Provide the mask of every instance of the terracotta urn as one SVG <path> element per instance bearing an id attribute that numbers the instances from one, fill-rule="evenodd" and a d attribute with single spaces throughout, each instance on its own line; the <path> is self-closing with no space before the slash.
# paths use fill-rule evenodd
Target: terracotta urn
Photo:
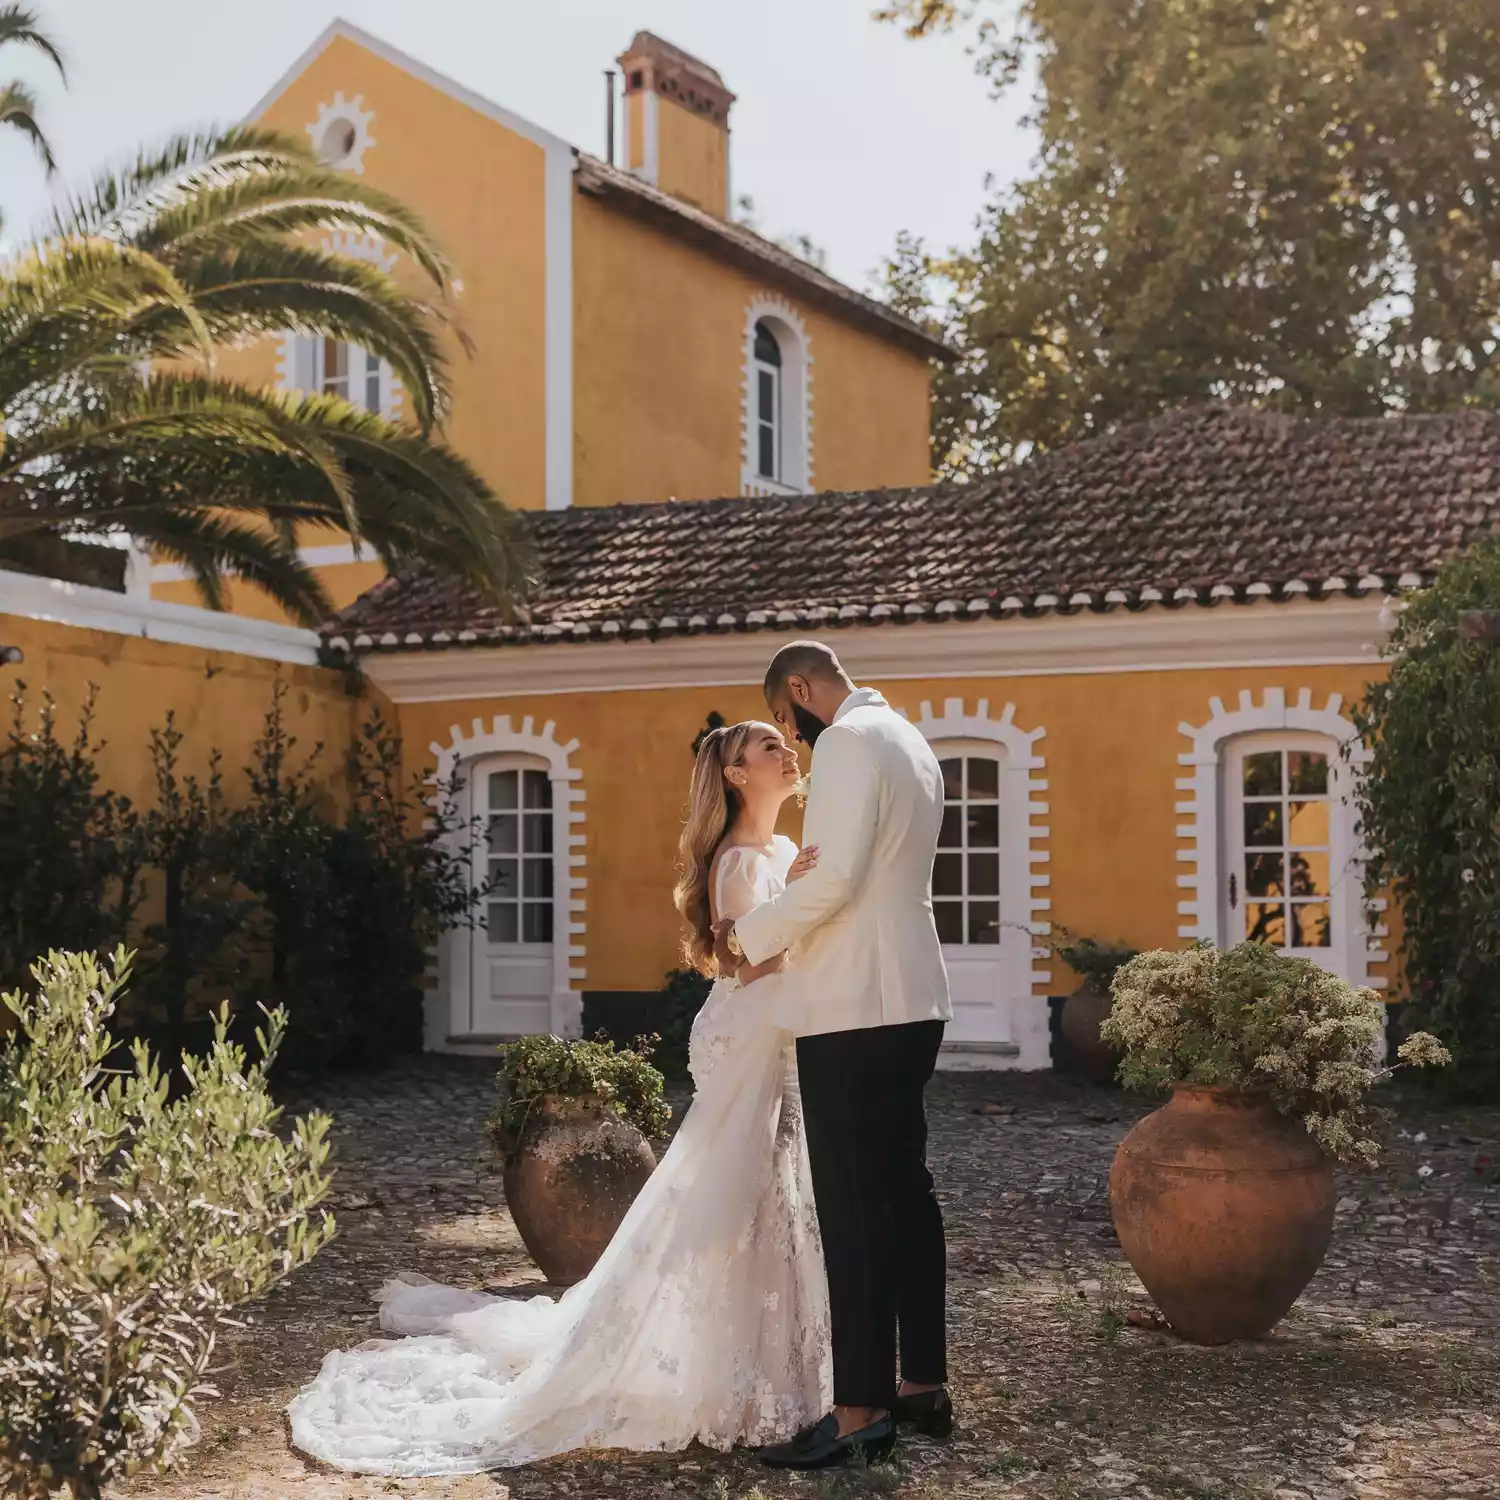
<path id="1" fill-rule="evenodd" d="M 592 1100 L 558 1098 L 544 1100 L 534 1113 L 517 1154 L 505 1163 L 504 1176 L 505 1197 L 524 1245 L 551 1285 L 567 1286 L 584 1278 L 594 1266 L 657 1164 L 650 1144 L 638 1129 Z"/>
<path id="2" fill-rule="evenodd" d="M 1332 1165 L 1300 1121 L 1278 1114 L 1265 1095 L 1178 1083 L 1168 1104 L 1136 1124 L 1120 1145 L 1110 1175 L 1110 1203 L 1122 1248 L 1144 1286 L 1179 1336 L 1208 1346 L 1264 1336 L 1290 1309 L 1322 1263 L 1331 1238 L 1336 1200 Z"/>
<path id="3" fill-rule="evenodd" d="M 1090 978 L 1064 1000 L 1060 1016 L 1060 1028 L 1080 1072 L 1092 1082 L 1103 1083 L 1113 1080 L 1120 1059 L 1118 1052 L 1101 1038 L 1100 1029 L 1112 1009 L 1112 995 Z"/>

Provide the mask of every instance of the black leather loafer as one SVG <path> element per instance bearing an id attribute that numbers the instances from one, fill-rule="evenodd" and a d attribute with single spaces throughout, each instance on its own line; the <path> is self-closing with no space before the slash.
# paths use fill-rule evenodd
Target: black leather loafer
<path id="1" fill-rule="evenodd" d="M 926 1438 L 943 1439 L 951 1435 L 954 1423 L 952 1403 L 946 1388 L 933 1391 L 895 1397 L 891 1415 L 898 1425 L 909 1425 Z"/>
<path id="2" fill-rule="evenodd" d="M 769 1446 L 761 1450 L 760 1456 L 763 1463 L 772 1468 L 799 1470 L 818 1470 L 841 1465 L 859 1456 L 869 1465 L 880 1462 L 889 1456 L 896 1443 L 896 1426 L 892 1417 L 888 1415 L 867 1426 L 839 1437 L 837 1417 L 831 1413 L 820 1421 L 805 1429 L 789 1442 Z"/>

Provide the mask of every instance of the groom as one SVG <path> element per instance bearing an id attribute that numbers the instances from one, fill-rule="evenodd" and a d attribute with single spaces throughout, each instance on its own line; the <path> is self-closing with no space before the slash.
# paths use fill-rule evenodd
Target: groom
<path id="1" fill-rule="evenodd" d="M 923 1096 L 952 1010 L 929 890 L 944 801 L 941 769 L 926 740 L 873 689 L 856 689 L 829 647 L 800 641 L 778 652 L 764 679 L 768 707 L 785 732 L 815 747 L 803 844 L 818 849 L 818 866 L 779 895 L 716 931 L 722 973 L 796 947 L 795 984 L 786 987 L 798 1012 L 783 1019 L 798 1038 L 797 1054 L 809 1154 L 827 1269 L 832 1326 L 835 1410 L 792 1441 L 764 1450 L 762 1457 L 772 1466 L 809 1469 L 840 1463 L 856 1451 L 873 1460 L 887 1455 L 902 1421 L 938 1437 L 952 1430 L 952 1409 L 945 1389 L 945 1231 L 925 1159 L 927 1128 Z M 898 1338 L 902 1383 L 896 1385 Z"/>

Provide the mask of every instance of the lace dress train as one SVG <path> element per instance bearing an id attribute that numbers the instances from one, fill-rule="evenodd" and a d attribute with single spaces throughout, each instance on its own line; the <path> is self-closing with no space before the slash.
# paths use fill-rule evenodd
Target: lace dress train
<path id="1" fill-rule="evenodd" d="M 694 1025 L 689 1052 L 696 1095 L 672 1144 L 591 1274 L 559 1298 L 501 1299 L 404 1276 L 379 1293 L 381 1328 L 410 1337 L 332 1352 L 290 1408 L 293 1443 L 307 1454 L 345 1470 L 401 1476 L 453 1474 L 513 1466 L 581 1448 L 677 1450 L 696 1440 L 720 1449 L 782 1439 L 825 1410 L 832 1392 L 827 1297 L 791 1046 L 772 1022 L 774 989 L 789 977 L 774 974 L 743 990 L 732 981 L 716 983 Z M 773 849 L 721 861 L 718 910 L 735 916 L 778 887 L 796 850 L 779 838 Z"/>

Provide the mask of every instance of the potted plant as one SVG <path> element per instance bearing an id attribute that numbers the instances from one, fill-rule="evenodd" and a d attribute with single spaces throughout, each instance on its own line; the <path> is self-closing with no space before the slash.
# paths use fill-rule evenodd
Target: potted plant
<path id="1" fill-rule="evenodd" d="M 1264 1335 L 1285 1315 L 1320 1266 L 1331 1236 L 1335 1202 L 1333 1163 L 1369 1170 L 1378 1160 L 1374 1115 L 1364 1101 L 1370 1088 L 1390 1071 L 1378 1063 L 1385 1007 L 1373 990 L 1355 987 L 1306 960 L 1290 958 L 1251 942 L 1223 953 L 1202 942 L 1187 951 L 1148 951 L 1121 968 L 1113 980 L 1114 1005 L 1101 1033 L 1124 1053 L 1119 1076 L 1128 1087 L 1172 1090 L 1171 1101 L 1131 1129 L 1118 1150 L 1110 1177 L 1111 1208 L 1124 1252 L 1146 1288 L 1180 1336 L 1207 1345 Z M 1403 1064 L 1441 1065 L 1451 1060 L 1437 1039 L 1421 1032 L 1406 1039 L 1397 1052 Z"/>
<path id="2" fill-rule="evenodd" d="M 1102 1083 L 1113 1079 L 1119 1060 L 1118 1050 L 1102 1039 L 1100 1029 L 1112 1006 L 1111 983 L 1118 969 L 1137 956 L 1137 950 L 1123 945 L 1105 945 L 1091 938 L 1076 938 L 1064 933 L 1062 941 L 1054 944 L 1054 951 L 1084 982 L 1065 1000 L 1061 1009 L 1060 1027 L 1081 1072 L 1093 1082 Z"/>
<path id="3" fill-rule="evenodd" d="M 504 1164 L 504 1185 L 508 1205 L 525 1246 L 551 1284 L 568 1286 L 588 1275 L 656 1165 L 649 1139 L 664 1135 L 670 1120 L 661 1074 L 650 1062 L 651 1040 L 618 1051 L 611 1041 L 564 1040 L 550 1036 L 530 1036 L 501 1047 L 500 1102 L 489 1127 Z"/>

